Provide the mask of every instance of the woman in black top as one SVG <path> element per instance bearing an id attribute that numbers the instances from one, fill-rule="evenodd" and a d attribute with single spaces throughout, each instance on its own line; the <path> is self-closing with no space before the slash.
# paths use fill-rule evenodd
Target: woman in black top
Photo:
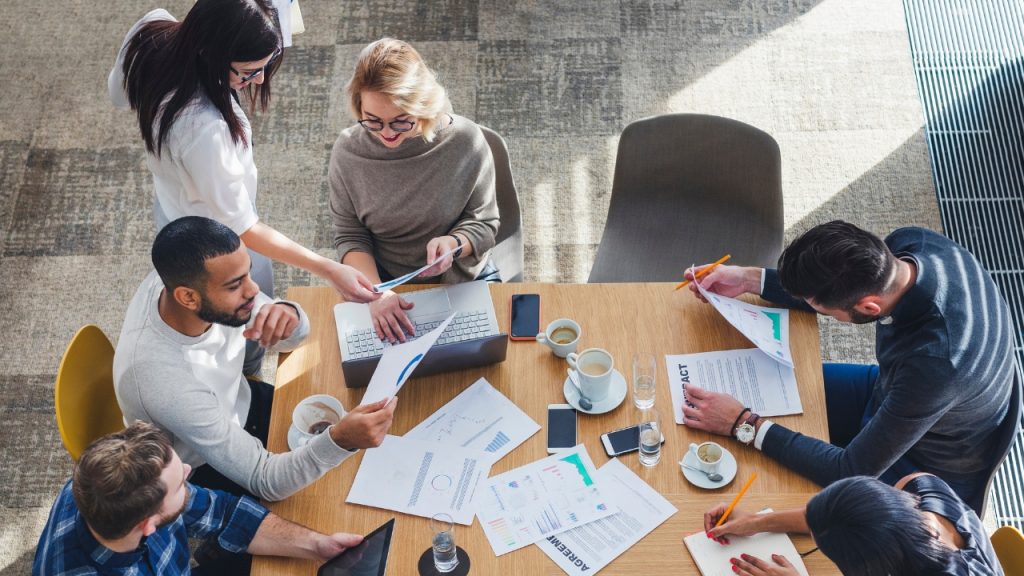
<path id="1" fill-rule="evenodd" d="M 942 479 L 929 474 L 918 473 L 905 476 L 893 488 L 873 478 L 861 476 L 844 479 L 830 485 L 812 498 L 803 509 L 756 514 L 734 510 L 728 521 L 718 528 L 713 527 L 725 510 L 721 504 L 704 514 L 705 527 L 710 537 L 727 544 L 729 535 L 746 536 L 761 532 L 810 532 L 821 551 L 841 569 L 841 573 L 874 576 L 924 574 L 943 575 L 1002 576 L 1003 572 L 980 519 L 952 490 Z M 741 575 L 760 576 L 786 576 L 799 574 L 787 559 L 778 554 L 767 560 L 745 555 L 732 559 L 734 572 Z"/>

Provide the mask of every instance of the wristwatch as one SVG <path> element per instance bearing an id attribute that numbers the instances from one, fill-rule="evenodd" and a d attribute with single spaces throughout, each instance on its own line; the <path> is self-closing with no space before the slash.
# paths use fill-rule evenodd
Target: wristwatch
<path id="1" fill-rule="evenodd" d="M 733 436 L 740 442 L 745 445 L 750 445 L 754 440 L 756 436 L 756 424 L 760 417 L 758 414 L 751 412 L 745 421 L 734 429 Z"/>
<path id="2" fill-rule="evenodd" d="M 463 245 L 461 239 L 454 234 L 449 235 L 456 240 L 457 247 L 453 254 L 453 259 L 458 259 L 461 255 L 463 251 Z"/>

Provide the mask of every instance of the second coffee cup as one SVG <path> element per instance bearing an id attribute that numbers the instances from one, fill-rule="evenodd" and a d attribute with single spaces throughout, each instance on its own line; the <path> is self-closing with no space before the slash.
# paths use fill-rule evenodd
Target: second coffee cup
<path id="1" fill-rule="evenodd" d="M 581 334 L 581 327 L 574 321 L 567 318 L 562 318 L 553 321 L 549 324 L 544 332 L 537 335 L 537 341 L 548 346 L 557 357 L 565 358 L 570 353 L 575 352 L 579 343 Z"/>
<path id="2" fill-rule="evenodd" d="M 576 375 L 583 395 L 587 397 L 592 403 L 598 403 L 608 396 L 614 364 L 613 358 L 607 351 L 597 348 L 591 348 L 578 353 L 569 353 L 566 358 Z"/>

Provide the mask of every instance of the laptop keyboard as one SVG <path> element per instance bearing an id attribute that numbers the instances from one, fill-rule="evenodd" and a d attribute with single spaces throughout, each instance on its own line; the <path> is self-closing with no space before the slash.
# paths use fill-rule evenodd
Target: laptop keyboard
<path id="1" fill-rule="evenodd" d="M 489 325 L 487 312 L 483 310 L 458 312 L 438 339 L 436 344 L 444 344 L 469 340 L 492 335 Z M 392 344 L 380 340 L 373 329 L 364 329 L 351 332 L 346 335 L 346 340 L 348 352 L 345 356 L 344 360 L 353 360 L 374 357 L 381 355 L 384 349 Z M 424 322 L 414 322 L 417 336 L 407 337 L 407 341 L 413 340 L 437 327 L 442 323 L 443 319 Z"/>

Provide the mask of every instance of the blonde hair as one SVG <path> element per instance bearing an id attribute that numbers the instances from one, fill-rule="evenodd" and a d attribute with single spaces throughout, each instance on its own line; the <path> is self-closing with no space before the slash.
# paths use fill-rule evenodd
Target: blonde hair
<path id="1" fill-rule="evenodd" d="M 426 141 L 432 141 L 444 117 L 451 112 L 451 105 L 445 89 L 438 83 L 435 73 L 427 67 L 419 53 L 409 43 L 391 38 L 383 38 L 368 45 L 361 51 L 354 73 L 347 86 L 352 112 L 357 121 L 362 118 L 362 91 L 379 92 L 389 97 L 393 104 L 408 114 L 416 117 L 421 134 Z"/>

